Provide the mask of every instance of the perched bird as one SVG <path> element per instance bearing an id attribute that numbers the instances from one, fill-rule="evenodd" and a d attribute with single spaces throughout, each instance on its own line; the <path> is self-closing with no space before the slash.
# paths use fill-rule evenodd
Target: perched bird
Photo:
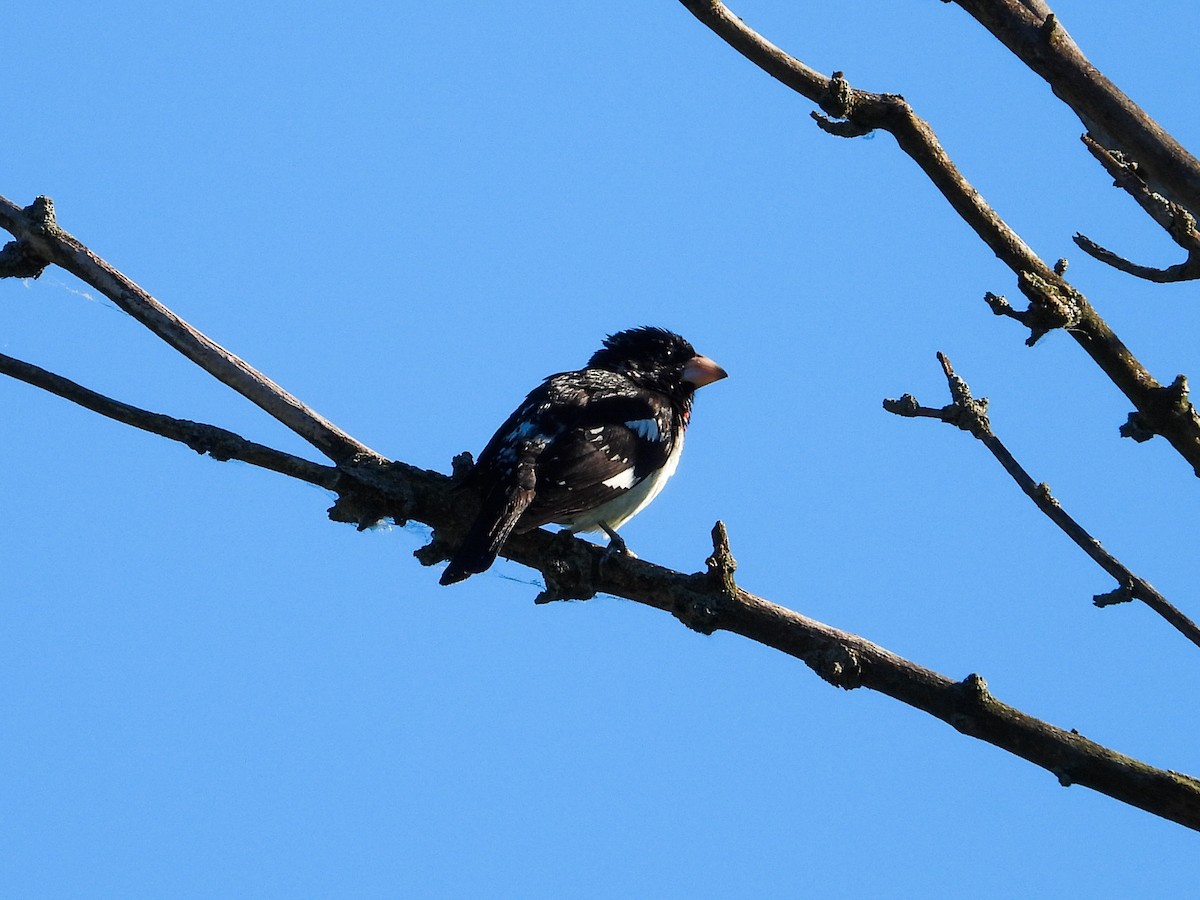
<path id="1" fill-rule="evenodd" d="M 439 581 L 446 586 L 489 569 L 511 531 L 523 532 L 553 522 L 573 531 L 603 531 L 610 537 L 609 552 L 627 552 L 616 530 L 653 500 L 677 467 L 696 389 L 726 377 L 726 372 L 679 335 L 657 327 L 640 327 L 610 335 L 584 369 L 551 375 L 535 388 L 490 439 L 464 483 L 474 485 L 481 495 L 480 512 Z"/>

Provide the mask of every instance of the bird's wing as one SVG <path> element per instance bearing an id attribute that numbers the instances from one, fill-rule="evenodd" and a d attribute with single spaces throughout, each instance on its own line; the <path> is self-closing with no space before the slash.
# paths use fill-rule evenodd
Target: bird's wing
<path id="1" fill-rule="evenodd" d="M 459 547 L 450 560 L 440 579 L 442 585 L 453 584 L 470 576 L 487 570 L 493 563 L 500 549 L 534 497 L 535 472 L 533 456 L 527 452 L 517 458 L 513 465 L 498 478 L 485 486 L 479 512 Z"/>
<path id="2" fill-rule="evenodd" d="M 447 585 L 488 569 L 514 527 L 525 530 L 591 510 L 631 489 L 664 463 L 674 445 L 676 429 L 670 404 L 666 397 L 638 388 L 621 375 L 599 370 L 584 370 L 549 376 L 504 423 L 484 448 L 467 481 L 481 493 L 481 511 L 440 579 Z"/>
<path id="3" fill-rule="evenodd" d="M 567 374 L 549 377 L 532 392 L 499 428 L 485 447 L 464 483 L 475 487 L 481 495 L 481 505 L 475 519 L 440 579 L 442 585 L 452 584 L 489 568 L 514 527 L 535 496 L 537 459 L 576 415 L 576 409 L 586 398 L 580 391 L 565 391 Z"/>
<path id="4" fill-rule="evenodd" d="M 598 507 L 629 491 L 665 463 L 677 438 L 671 409 L 666 400 L 651 392 L 623 392 L 592 397 L 573 424 L 546 446 L 537 459 L 535 496 L 518 525 L 523 530 L 552 522 L 561 522 Z"/>

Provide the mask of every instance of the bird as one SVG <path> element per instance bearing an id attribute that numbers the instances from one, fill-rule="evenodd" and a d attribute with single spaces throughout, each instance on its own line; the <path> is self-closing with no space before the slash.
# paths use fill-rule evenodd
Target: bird
<path id="1" fill-rule="evenodd" d="M 726 371 L 679 335 L 660 327 L 642 326 L 610 334 L 582 369 L 549 375 L 534 389 L 492 436 L 460 486 L 472 486 L 480 493 L 480 509 L 439 580 L 442 585 L 454 584 L 489 569 L 511 532 L 524 532 L 548 524 L 563 525 L 569 532 L 602 531 L 610 538 L 606 554 L 629 553 L 617 529 L 647 506 L 677 469 L 696 389 L 727 377 Z"/>

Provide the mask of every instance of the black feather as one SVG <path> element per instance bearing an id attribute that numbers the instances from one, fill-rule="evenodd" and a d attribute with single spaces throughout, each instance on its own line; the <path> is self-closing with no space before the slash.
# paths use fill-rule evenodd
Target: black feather
<path id="1" fill-rule="evenodd" d="M 485 571 L 493 564 L 498 553 L 534 496 L 534 470 L 529 464 L 519 467 L 512 484 L 497 484 L 485 495 L 478 514 L 461 545 L 440 577 L 440 584 L 447 585 L 464 580 L 471 575 Z"/>

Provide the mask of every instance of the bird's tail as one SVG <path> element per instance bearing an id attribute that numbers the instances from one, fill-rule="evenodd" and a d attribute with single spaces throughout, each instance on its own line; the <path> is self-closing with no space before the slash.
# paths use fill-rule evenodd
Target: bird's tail
<path id="1" fill-rule="evenodd" d="M 494 562 L 498 553 L 534 496 L 534 491 L 518 488 L 506 491 L 494 491 L 484 499 L 481 509 L 458 550 L 454 553 L 440 578 L 440 585 L 450 585 L 487 570 Z"/>

